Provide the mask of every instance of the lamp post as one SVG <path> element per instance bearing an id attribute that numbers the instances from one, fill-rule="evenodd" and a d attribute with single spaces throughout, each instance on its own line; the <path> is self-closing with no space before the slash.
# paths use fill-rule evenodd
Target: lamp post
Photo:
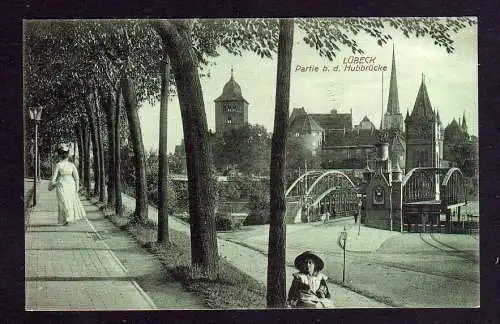
<path id="1" fill-rule="evenodd" d="M 340 234 L 338 239 L 338 243 L 343 250 L 343 267 L 342 282 L 345 283 L 345 261 L 346 263 L 345 252 L 346 248 L 347 232 L 345 226 L 342 232 Z"/>
<path id="2" fill-rule="evenodd" d="M 38 167 L 39 162 L 38 159 L 38 124 L 41 119 L 41 115 L 42 113 L 43 107 L 39 106 L 37 107 L 30 107 L 29 110 L 29 115 L 30 119 L 34 121 L 35 125 L 35 152 L 34 157 L 35 155 L 34 176 L 34 188 L 33 205 L 34 207 L 37 203 L 37 192 L 38 172 L 39 168 Z"/>

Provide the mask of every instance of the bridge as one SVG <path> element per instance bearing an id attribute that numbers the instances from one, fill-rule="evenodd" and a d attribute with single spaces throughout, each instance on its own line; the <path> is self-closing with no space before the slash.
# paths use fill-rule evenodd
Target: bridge
<path id="1" fill-rule="evenodd" d="M 353 215 L 358 209 L 358 187 L 354 173 L 347 170 L 312 170 L 306 172 L 293 181 L 285 192 L 285 196 L 287 203 L 287 213 L 286 218 L 288 223 L 307 222 L 319 220 L 324 213 L 328 212 L 333 216 L 337 217 Z"/>
<path id="2" fill-rule="evenodd" d="M 442 168 L 421 167 L 410 170 L 402 179 L 395 177 L 396 173 L 388 172 L 383 173 L 387 180 L 389 194 L 385 196 L 386 202 L 379 207 L 367 204 L 366 200 L 370 198 L 370 193 L 366 192 L 374 172 L 368 169 L 364 171 L 363 180 L 359 179 L 359 173 L 354 170 L 312 170 L 304 173 L 291 183 L 285 193 L 287 204 L 287 214 L 286 218 L 288 223 L 307 222 L 319 220 L 322 214 L 327 212 L 338 217 L 354 215 L 358 210 L 358 203 L 362 200 L 362 209 L 366 218 L 366 208 L 376 208 L 378 213 L 387 222 L 387 227 L 379 227 L 401 231 L 409 231 L 416 226 L 428 225 L 440 228 L 451 226 L 452 218 L 458 216 L 460 221 L 461 208 L 467 204 L 465 178 L 459 168 Z M 446 215 L 446 221 L 441 221 L 441 215 Z"/>
<path id="3" fill-rule="evenodd" d="M 444 226 L 451 228 L 452 219 L 456 216 L 460 222 L 461 208 L 467 204 L 466 181 L 460 169 L 456 168 L 441 168 L 421 167 L 410 170 L 404 177 L 402 183 L 402 202 L 403 200 L 402 216 L 403 230 L 409 230 L 416 225 L 419 226 L 424 226 L 428 225 L 440 228 Z M 441 220 L 441 215 L 445 215 L 446 219 L 443 223 Z"/>

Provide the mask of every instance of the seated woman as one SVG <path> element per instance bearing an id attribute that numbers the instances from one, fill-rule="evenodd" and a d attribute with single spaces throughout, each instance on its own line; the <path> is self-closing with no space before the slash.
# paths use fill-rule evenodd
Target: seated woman
<path id="1" fill-rule="evenodd" d="M 330 299 L 330 294 L 327 285 L 327 276 L 320 272 L 324 267 L 324 263 L 322 259 L 311 251 L 307 251 L 296 257 L 294 264 L 299 271 L 293 275 L 293 280 L 289 292 L 287 302 L 291 307 L 300 308 L 333 308 L 333 304 Z"/>

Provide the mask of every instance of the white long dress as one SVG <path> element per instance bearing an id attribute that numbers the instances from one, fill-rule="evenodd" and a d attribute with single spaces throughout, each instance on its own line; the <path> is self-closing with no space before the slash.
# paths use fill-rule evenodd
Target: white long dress
<path id="1" fill-rule="evenodd" d="M 52 179 L 52 185 L 55 185 L 58 201 L 58 223 L 62 224 L 74 222 L 85 218 L 85 211 L 77 193 L 76 183 L 79 181 L 78 172 L 74 164 L 66 160 L 65 160 L 56 164 L 56 165 Z"/>

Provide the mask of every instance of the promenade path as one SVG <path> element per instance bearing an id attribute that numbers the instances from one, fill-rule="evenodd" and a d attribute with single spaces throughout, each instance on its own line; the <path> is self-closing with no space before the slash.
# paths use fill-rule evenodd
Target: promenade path
<path id="1" fill-rule="evenodd" d="M 82 200 L 87 214 L 87 219 L 65 226 L 57 225 L 57 204 L 55 192 L 48 192 L 48 181 L 41 181 L 38 187 L 38 204 L 31 210 L 27 228 L 25 234 L 25 280 L 26 310 L 56 310 L 60 311 L 79 310 L 149 310 L 157 308 L 151 299 L 137 283 L 113 252 L 91 222 L 93 218 L 102 218 L 102 213 L 86 200 Z"/>
<path id="2" fill-rule="evenodd" d="M 252 277 L 264 285 L 267 285 L 267 249 L 262 249 L 243 245 L 230 239 L 224 239 L 224 233 L 218 233 L 218 249 L 219 255 L 225 259 L 241 271 Z M 336 308 L 386 308 L 390 306 L 352 291 L 341 286 L 329 283 L 330 290 L 334 293 L 334 303 Z M 169 217 L 169 227 L 175 230 L 189 235 L 190 229 L 187 224 L 174 217 Z M 287 292 L 291 284 L 293 273 L 297 272 L 293 265 L 292 255 L 287 258 L 286 275 L 286 281 Z M 123 193 L 122 198 L 124 207 L 130 210 L 135 210 L 135 199 Z M 149 205 L 148 212 L 148 218 L 157 224 L 157 209 Z M 305 224 L 290 228 L 302 229 L 316 226 L 309 224 Z M 268 235 L 268 233 L 264 233 L 268 227 L 264 226 L 259 226 L 264 231 L 262 235 Z M 313 249 L 314 245 L 309 248 Z"/>

